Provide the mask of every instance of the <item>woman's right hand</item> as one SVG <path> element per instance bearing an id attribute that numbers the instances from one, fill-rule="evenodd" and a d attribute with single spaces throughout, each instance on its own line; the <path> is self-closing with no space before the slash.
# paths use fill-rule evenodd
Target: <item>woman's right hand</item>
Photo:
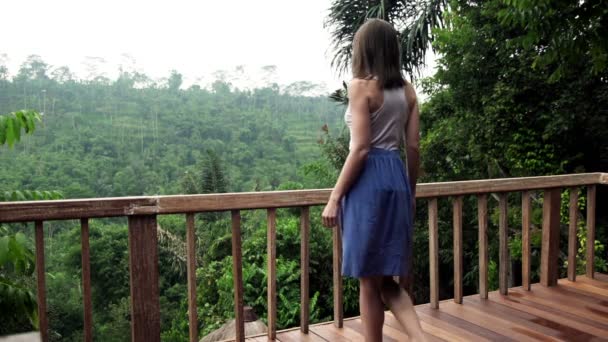
<path id="1" fill-rule="evenodd" d="M 338 201 L 332 199 L 331 198 L 325 207 L 322 214 L 322 222 L 325 227 L 331 228 L 336 226 L 337 224 L 337 217 L 339 209 L 339 205 Z"/>

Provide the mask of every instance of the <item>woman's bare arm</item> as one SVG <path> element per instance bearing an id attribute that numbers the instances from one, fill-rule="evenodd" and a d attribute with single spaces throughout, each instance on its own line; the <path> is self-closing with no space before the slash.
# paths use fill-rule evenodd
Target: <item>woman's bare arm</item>
<path id="1" fill-rule="evenodd" d="M 337 210 L 339 202 L 357 178 L 366 160 L 370 149 L 371 133 L 371 128 L 369 102 L 369 97 L 368 82 L 364 80 L 354 79 L 350 84 L 348 89 L 350 110 L 352 117 L 352 123 L 351 148 L 345 162 L 334 188 L 330 196 L 330 200 L 323 213 L 323 221 L 324 225 L 331 227 L 336 225 Z"/>
<path id="2" fill-rule="evenodd" d="M 415 198 L 416 188 L 420 161 L 419 150 L 419 108 L 415 91 L 412 85 L 408 84 L 405 89 L 407 101 L 409 108 L 409 116 L 405 130 L 406 139 L 405 144 L 408 172 L 412 196 Z"/>

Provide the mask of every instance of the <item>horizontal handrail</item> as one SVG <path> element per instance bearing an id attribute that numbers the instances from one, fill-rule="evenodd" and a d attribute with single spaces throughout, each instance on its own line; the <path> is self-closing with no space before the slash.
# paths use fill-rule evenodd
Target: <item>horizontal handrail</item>
<path id="1" fill-rule="evenodd" d="M 200 212 L 311 206 L 325 204 L 330 196 L 331 189 L 318 189 L 314 190 L 302 190 L 186 195 L 147 196 L 35 201 L 21 201 L 0 203 L 0 222 L 17 222 L 43 220 L 59 220 L 140 215 L 190 213 Z M 608 184 L 608 173 L 583 173 L 579 174 L 495 179 L 417 184 L 416 198 L 425 198 L 520 191 L 561 187 L 571 187 L 598 184 Z"/>

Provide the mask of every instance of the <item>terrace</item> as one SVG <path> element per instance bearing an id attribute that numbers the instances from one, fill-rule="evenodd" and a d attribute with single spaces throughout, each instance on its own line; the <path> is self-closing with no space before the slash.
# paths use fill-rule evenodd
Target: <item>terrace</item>
<path id="1" fill-rule="evenodd" d="M 576 340 L 587 341 L 608 338 L 608 276 L 593 271 L 597 185 L 608 185 L 608 173 L 588 173 L 567 175 L 418 184 L 417 199 L 428 203 L 430 302 L 416 307 L 430 341 L 470 340 L 474 341 L 495 340 Z M 0 223 L 19 222 L 34 222 L 35 232 L 38 309 L 41 341 L 48 341 L 48 321 L 46 303 L 44 239 L 44 221 L 79 219 L 81 223 L 83 304 L 84 310 L 84 341 L 92 341 L 92 317 L 89 234 L 89 218 L 128 217 L 132 341 L 160 341 L 159 277 L 157 235 L 157 215 L 186 214 L 187 234 L 187 267 L 190 333 L 190 341 L 197 341 L 194 213 L 230 211 L 232 220 L 232 247 L 236 330 L 236 341 L 363 341 L 362 324 L 359 318 L 344 318 L 342 307 L 341 249 L 339 229 L 333 229 L 333 282 L 334 322 L 309 325 L 309 258 L 310 206 L 325 205 L 331 190 L 314 190 L 197 195 L 156 196 L 0 203 Z M 268 296 L 268 335 L 245 337 L 243 309 L 243 290 L 241 244 L 241 210 L 267 210 Z M 301 207 L 301 326 L 295 329 L 276 331 L 276 208 Z M 475 196 L 477 200 L 479 257 L 479 294 L 463 297 L 463 231 L 463 196 Z M 453 204 L 454 299 L 439 301 L 439 283 L 449 279 L 439 279 L 438 199 L 449 197 Z M 522 193 L 522 286 L 509 288 L 507 193 Z M 540 284 L 530 284 L 530 254 L 531 196 L 532 192 L 543 192 L 543 209 Z M 488 284 L 488 238 L 488 204 L 490 196 L 498 198 L 499 218 L 499 291 L 490 292 Z M 568 270 L 566 279 L 558 279 L 561 193 L 569 188 Z M 576 275 L 578 194 L 581 189 L 586 192 L 586 221 L 587 227 L 586 270 L 584 275 Z M 385 341 L 406 341 L 407 337 L 389 312 L 385 318 Z"/>

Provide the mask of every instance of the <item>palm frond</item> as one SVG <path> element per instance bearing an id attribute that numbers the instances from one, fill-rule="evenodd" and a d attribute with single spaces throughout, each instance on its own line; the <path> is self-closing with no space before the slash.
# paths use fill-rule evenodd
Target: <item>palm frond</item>
<path id="1" fill-rule="evenodd" d="M 401 32 L 402 52 L 402 66 L 406 73 L 414 78 L 415 74 L 419 75 L 421 70 L 425 63 L 426 52 L 432 47 L 432 43 L 435 38 L 432 31 L 435 28 L 440 28 L 444 27 L 444 18 L 443 13 L 447 7 L 447 0 L 432 0 L 426 2 L 421 6 L 416 18 L 410 21 Z"/>
<path id="2" fill-rule="evenodd" d="M 403 0 L 334 0 L 329 9 L 329 14 L 323 26 L 330 29 L 332 42 L 330 50 L 333 55 L 331 59 L 331 66 L 341 74 L 348 70 L 350 64 L 353 38 L 358 28 L 369 18 L 381 18 L 393 24 L 402 34 L 403 67 L 406 72 L 412 76 L 424 65 L 424 57 L 433 39 L 432 28 L 443 26 L 443 17 L 442 12 L 446 9 L 447 0 L 408 1 Z"/>

